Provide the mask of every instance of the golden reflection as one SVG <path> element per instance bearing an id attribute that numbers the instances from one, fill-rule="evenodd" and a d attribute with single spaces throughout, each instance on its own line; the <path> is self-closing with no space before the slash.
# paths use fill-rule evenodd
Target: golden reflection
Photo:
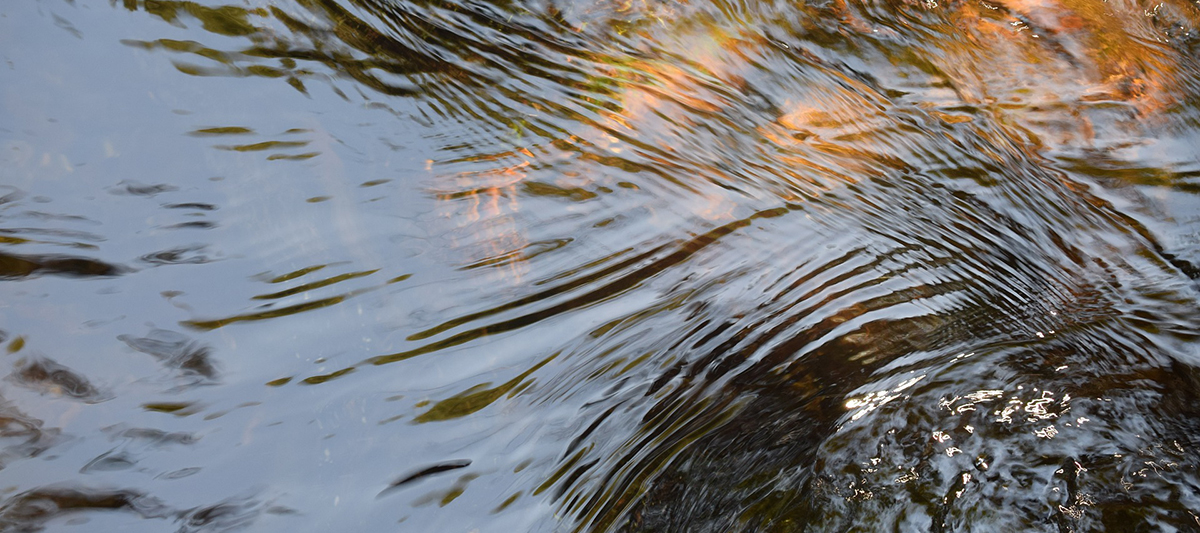
<path id="1" fill-rule="evenodd" d="M 1168 105 L 1164 84 L 1175 70 L 1161 48 L 1150 44 L 1145 38 L 1151 33 L 1138 19 L 1147 19 L 1135 6 L 1126 6 L 1119 2 L 1098 2 L 1091 0 L 1004 0 L 1004 5 L 1021 16 L 1057 35 L 1066 46 L 1071 41 L 1084 49 L 1078 54 L 1091 61 L 1091 77 L 1095 84 L 1091 98 L 1119 99 L 1132 100 L 1144 112 L 1158 111 Z"/>
<path id="2" fill-rule="evenodd" d="M 964 31 L 965 42 L 957 38 L 938 45 L 947 52 L 946 68 L 963 76 L 957 81 L 964 86 L 985 83 L 969 91 L 972 100 L 986 101 L 1009 90 L 1008 97 L 1020 98 L 1023 93 L 1031 95 L 1031 104 L 1059 103 L 1086 105 L 1093 102 L 1125 102 L 1144 117 L 1163 111 L 1174 104 L 1177 66 L 1159 33 L 1136 3 L 1083 0 L 994 0 L 982 2 L 964 2 L 952 18 Z M 1078 126 L 1085 141 L 1091 136 L 1090 125 L 1085 123 Z"/>

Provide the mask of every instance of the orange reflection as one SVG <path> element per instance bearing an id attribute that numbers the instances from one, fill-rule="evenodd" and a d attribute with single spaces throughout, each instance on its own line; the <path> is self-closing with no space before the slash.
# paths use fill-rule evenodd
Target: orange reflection
<path id="1" fill-rule="evenodd" d="M 451 178 L 452 187 L 436 192 L 435 196 L 447 209 L 443 216 L 454 220 L 455 228 L 450 241 L 454 248 L 464 250 L 472 257 L 460 264 L 460 268 L 473 264 L 484 264 L 499 268 L 499 276 L 517 284 L 527 269 L 515 255 L 529 244 L 516 215 L 520 210 L 518 188 L 527 178 L 534 155 L 529 149 L 521 148 L 513 151 L 485 157 L 480 159 L 504 162 L 501 166 L 475 171 L 461 172 Z"/>
<path id="2" fill-rule="evenodd" d="M 973 44 L 987 48 L 989 39 L 1006 39 L 1024 49 L 1021 60 L 1030 66 L 1036 66 L 1039 74 L 1048 75 L 1053 86 L 1037 88 L 1045 94 L 1063 96 L 1063 82 L 1080 85 L 1083 92 L 1075 96 L 1084 102 L 1121 101 L 1129 103 L 1143 116 L 1161 111 L 1175 103 L 1171 94 L 1177 82 L 1173 78 L 1178 69 L 1164 47 L 1153 42 L 1159 38 L 1150 21 L 1150 13 L 1144 13 L 1135 5 L 1087 0 L 1002 0 L 997 2 L 963 3 L 960 22 L 983 38 Z M 1060 61 L 1068 66 L 1055 68 L 1048 63 Z"/>

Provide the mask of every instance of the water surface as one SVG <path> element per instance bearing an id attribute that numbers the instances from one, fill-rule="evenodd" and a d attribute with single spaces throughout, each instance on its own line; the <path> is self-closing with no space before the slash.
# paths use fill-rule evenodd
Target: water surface
<path id="1" fill-rule="evenodd" d="M 0 531 L 1050 531 L 1200 531 L 1200 59 L 1200 6 L 1186 0 L 719 1 L 75 0 L 29 0 L 0 6 L 0 431 Z"/>

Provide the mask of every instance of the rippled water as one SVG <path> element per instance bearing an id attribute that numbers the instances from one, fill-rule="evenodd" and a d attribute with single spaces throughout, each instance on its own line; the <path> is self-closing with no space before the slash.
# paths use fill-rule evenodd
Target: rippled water
<path id="1" fill-rule="evenodd" d="M 680 2 L 649 0 L 22 0 L 0 8 L 0 375 L 0 531 L 891 531 L 1200 531 L 1200 4 L 1186 0 L 877 0 Z"/>

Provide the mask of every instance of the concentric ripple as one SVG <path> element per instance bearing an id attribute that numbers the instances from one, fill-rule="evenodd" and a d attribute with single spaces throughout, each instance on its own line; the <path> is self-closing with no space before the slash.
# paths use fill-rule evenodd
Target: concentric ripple
<path id="1" fill-rule="evenodd" d="M 729 532 L 854 531 L 1193 531 L 1200 528 L 1200 348 L 1200 8 L 1185 0 L 834 0 L 828 1 L 490 0 L 126 0 L 96 4 L 44 0 L 0 6 L 0 351 L 7 357 L 0 372 L 0 531 L 108 530 Z"/>

